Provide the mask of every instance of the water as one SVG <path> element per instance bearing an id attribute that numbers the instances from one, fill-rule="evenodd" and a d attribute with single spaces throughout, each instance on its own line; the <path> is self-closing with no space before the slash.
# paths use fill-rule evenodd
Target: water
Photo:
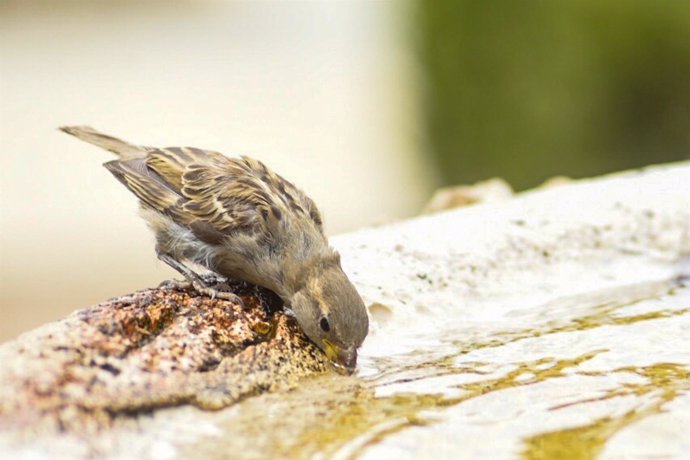
<path id="1" fill-rule="evenodd" d="M 219 416 L 220 432 L 194 447 L 194 454 L 217 455 L 215 437 L 226 447 L 228 436 L 247 457 L 294 455 L 318 458 L 586 458 L 651 453 L 674 457 L 690 448 L 678 424 L 690 417 L 690 287 L 682 281 L 628 286 L 566 298 L 546 304 L 504 306 L 504 313 L 496 320 L 469 321 L 455 318 L 433 333 L 417 334 L 380 328 L 362 351 L 358 376 L 348 378 L 326 375 L 304 381 L 297 390 L 252 398 Z M 643 428 L 649 422 L 654 429 Z"/>

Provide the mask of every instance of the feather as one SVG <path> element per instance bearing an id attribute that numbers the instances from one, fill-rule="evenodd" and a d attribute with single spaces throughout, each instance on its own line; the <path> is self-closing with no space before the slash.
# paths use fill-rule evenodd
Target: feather
<path id="1" fill-rule="evenodd" d="M 59 128 L 60 130 L 76 137 L 84 141 L 92 144 L 114 153 L 123 159 L 135 158 L 144 155 L 148 149 L 147 147 L 137 146 L 128 143 L 122 140 L 112 136 L 104 134 L 88 126 L 64 126 Z"/>

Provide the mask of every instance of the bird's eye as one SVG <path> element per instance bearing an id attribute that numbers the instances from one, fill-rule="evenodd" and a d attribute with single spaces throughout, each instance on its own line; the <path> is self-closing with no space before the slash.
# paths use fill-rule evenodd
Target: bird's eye
<path id="1" fill-rule="evenodd" d="M 328 320 L 326 317 L 322 317 L 320 320 L 320 326 L 323 331 L 328 332 L 330 331 L 330 325 Z"/>

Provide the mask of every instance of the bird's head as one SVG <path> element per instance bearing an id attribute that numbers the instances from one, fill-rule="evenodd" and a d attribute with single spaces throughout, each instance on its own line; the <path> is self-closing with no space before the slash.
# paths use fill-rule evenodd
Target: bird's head
<path id="1" fill-rule="evenodd" d="M 368 333 L 368 317 L 364 303 L 355 288 L 337 263 L 311 273 L 302 287 L 292 298 L 291 307 L 298 322 L 307 336 L 320 348 L 337 367 L 350 373 L 355 369 L 357 357 L 357 351 Z"/>

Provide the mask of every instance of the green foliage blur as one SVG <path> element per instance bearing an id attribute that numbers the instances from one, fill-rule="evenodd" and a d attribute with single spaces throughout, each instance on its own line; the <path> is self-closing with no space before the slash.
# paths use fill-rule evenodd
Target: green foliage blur
<path id="1" fill-rule="evenodd" d="M 554 175 L 581 177 L 652 164 L 689 158 L 690 146 L 690 1 L 670 0 L 472 1 L 418 0 L 413 10 L 418 51 L 422 64 L 428 143 L 446 183 L 469 183 L 496 175 L 505 178 L 518 190 L 531 187 Z"/>

